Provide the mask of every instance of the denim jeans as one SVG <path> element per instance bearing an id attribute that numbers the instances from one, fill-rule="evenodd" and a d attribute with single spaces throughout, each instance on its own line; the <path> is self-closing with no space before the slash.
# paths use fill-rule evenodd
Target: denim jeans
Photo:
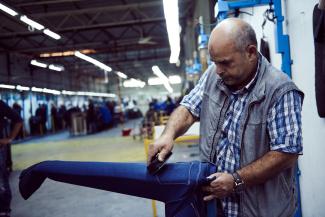
<path id="1" fill-rule="evenodd" d="M 215 172 L 217 168 L 212 164 L 195 161 L 186 163 L 174 163 L 166 164 L 157 175 L 152 175 L 147 172 L 146 164 L 142 163 L 120 163 L 98 162 L 82 162 L 60 161 L 45 161 L 32 166 L 23 171 L 20 176 L 19 188 L 23 198 L 28 199 L 41 185 L 46 178 L 61 182 L 126 194 L 161 201 L 165 203 L 165 217 L 207 217 L 207 205 L 203 200 L 203 193 L 200 187 L 209 183 L 206 177 Z"/>
<path id="2" fill-rule="evenodd" d="M 7 161 L 7 148 L 6 146 L 2 146 L 1 148 L 0 146 L 0 213 L 6 213 L 10 212 L 11 193 L 9 183 L 9 172 L 8 174 L 6 159 Z"/>

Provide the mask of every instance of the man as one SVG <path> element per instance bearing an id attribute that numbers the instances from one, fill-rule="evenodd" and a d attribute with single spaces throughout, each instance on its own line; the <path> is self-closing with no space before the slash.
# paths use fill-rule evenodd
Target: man
<path id="1" fill-rule="evenodd" d="M 173 149 L 173 140 L 185 132 L 194 122 L 200 118 L 200 156 L 202 161 L 209 161 L 217 165 L 217 173 L 210 175 L 217 177 L 210 185 L 204 188 L 207 194 L 203 199 L 207 201 L 217 198 L 218 216 L 231 216 L 266 217 L 293 216 L 296 208 L 296 194 L 294 176 L 294 168 L 299 154 L 302 154 L 301 119 L 301 107 L 303 94 L 284 73 L 274 68 L 262 55 L 258 53 L 255 32 L 249 24 L 242 20 L 235 18 L 230 18 L 219 23 L 214 29 L 211 34 L 208 47 L 211 59 L 213 63 L 202 76 L 195 88 L 182 100 L 181 104 L 172 114 L 162 134 L 149 148 L 149 159 L 158 154 L 159 159 L 163 160 L 168 152 Z"/>
<path id="2" fill-rule="evenodd" d="M 7 169 L 6 163 L 7 153 L 7 147 L 18 134 L 22 126 L 22 120 L 19 115 L 6 104 L 0 100 L 0 217 L 10 217 L 10 211 L 11 193 L 9 183 L 9 175 Z M 5 134 L 3 132 L 5 127 L 4 124 L 4 118 L 11 120 L 13 127 L 9 137 L 5 137 Z"/>

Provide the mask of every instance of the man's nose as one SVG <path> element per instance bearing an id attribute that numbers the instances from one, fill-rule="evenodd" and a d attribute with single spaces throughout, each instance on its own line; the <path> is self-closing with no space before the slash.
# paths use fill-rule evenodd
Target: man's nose
<path id="1" fill-rule="evenodd" d="M 222 70 L 222 68 L 217 67 L 216 72 L 220 77 L 224 72 L 224 70 Z"/>
<path id="2" fill-rule="evenodd" d="M 218 75 L 222 75 L 224 71 L 223 67 L 219 64 L 215 63 L 216 67 L 216 72 Z"/>

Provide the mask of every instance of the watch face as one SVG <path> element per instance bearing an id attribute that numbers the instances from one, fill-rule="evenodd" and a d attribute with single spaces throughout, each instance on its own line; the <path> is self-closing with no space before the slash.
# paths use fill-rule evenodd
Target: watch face
<path id="1" fill-rule="evenodd" d="M 236 192 L 238 193 L 243 192 L 244 188 L 244 183 L 242 182 L 238 182 L 240 183 L 236 183 L 235 189 L 235 193 Z"/>
<path id="2" fill-rule="evenodd" d="M 234 188 L 235 192 L 239 193 L 243 191 L 244 189 L 244 182 L 241 178 L 239 174 L 236 172 L 235 171 L 232 175 L 234 179 L 234 184 L 235 184 Z"/>

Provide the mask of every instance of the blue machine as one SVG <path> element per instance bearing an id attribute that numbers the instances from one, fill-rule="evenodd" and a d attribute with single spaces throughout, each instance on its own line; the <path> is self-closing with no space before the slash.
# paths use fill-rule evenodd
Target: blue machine
<path id="1" fill-rule="evenodd" d="M 284 34 L 283 33 L 283 25 L 284 17 L 282 14 L 282 9 L 281 0 L 243 0 L 233 1 L 219 0 L 215 7 L 216 16 L 219 22 L 220 21 L 228 17 L 228 12 L 242 8 L 252 7 L 259 6 L 268 5 L 273 6 L 275 17 L 276 22 L 275 35 L 275 42 L 276 52 L 281 54 L 282 58 L 282 64 L 281 68 L 283 72 L 285 72 L 291 78 L 291 66 L 292 62 L 290 53 L 290 49 L 289 36 Z M 297 165 L 296 171 L 296 175 L 298 194 L 298 208 L 295 214 L 295 217 L 302 217 L 300 194 L 300 188 L 299 177 L 301 173 Z"/>

